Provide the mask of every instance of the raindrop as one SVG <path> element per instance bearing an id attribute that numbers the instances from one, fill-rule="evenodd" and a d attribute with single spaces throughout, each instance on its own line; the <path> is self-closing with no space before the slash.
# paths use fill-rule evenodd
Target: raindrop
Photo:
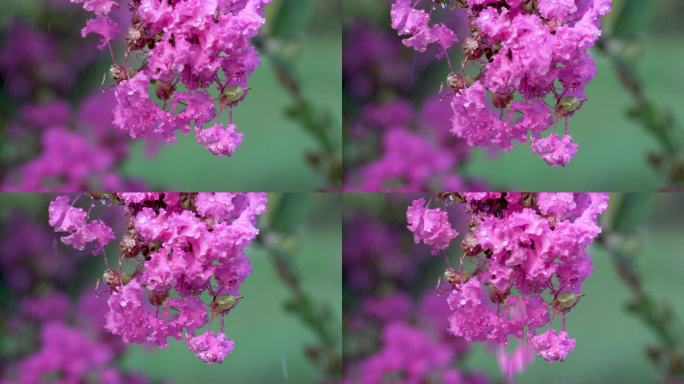
<path id="1" fill-rule="evenodd" d="M 112 206 L 112 200 L 110 195 L 109 194 L 105 194 L 100 198 L 100 202 L 103 206 L 108 207 Z"/>

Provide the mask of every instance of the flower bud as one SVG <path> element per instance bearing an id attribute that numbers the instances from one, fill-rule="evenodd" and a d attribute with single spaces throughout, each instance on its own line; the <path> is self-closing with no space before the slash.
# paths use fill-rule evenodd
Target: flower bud
<path id="1" fill-rule="evenodd" d="M 512 94 L 508 94 L 506 95 L 495 93 L 493 96 L 492 101 L 494 106 L 499 109 L 503 109 L 507 107 L 511 101 L 512 99 Z"/>
<path id="2" fill-rule="evenodd" d="M 168 291 L 164 292 L 150 291 L 148 293 L 148 299 L 150 303 L 151 304 L 155 306 L 165 305 L 166 301 L 169 296 L 169 292 Z"/>
<path id="3" fill-rule="evenodd" d="M 529 13 L 534 13 L 537 8 L 537 1 L 535 0 L 524 0 L 523 5 L 524 10 Z"/>
<path id="4" fill-rule="evenodd" d="M 536 193 L 532 193 L 527 192 L 523 193 L 522 192 L 521 201 L 522 205 L 527 208 L 532 208 L 536 206 L 537 202 L 537 197 Z"/>
<path id="5" fill-rule="evenodd" d="M 215 297 L 212 301 L 211 306 L 212 313 L 225 315 L 233 309 L 243 297 L 242 295 L 237 296 L 229 295 L 223 295 Z"/>
<path id="6" fill-rule="evenodd" d="M 140 243 L 135 235 L 130 233 L 126 233 L 122 238 L 120 242 L 119 247 L 122 253 L 125 258 L 134 258 L 139 254 L 141 250 Z"/>
<path id="7" fill-rule="evenodd" d="M 230 87 L 226 87 L 221 94 L 219 98 L 219 102 L 221 106 L 226 107 L 231 107 L 236 105 L 245 97 L 246 89 L 238 86 L 234 86 Z"/>
<path id="8" fill-rule="evenodd" d="M 483 251 L 478 242 L 477 238 L 472 232 L 468 232 L 464 237 L 461 243 L 461 248 L 463 251 L 465 256 L 471 256 L 469 257 L 476 256 Z"/>
<path id="9" fill-rule="evenodd" d="M 440 192 L 436 194 L 438 199 L 445 200 L 449 203 L 458 202 L 458 203 L 462 203 L 465 201 L 465 197 L 462 193 L 450 192 Z"/>
<path id="10" fill-rule="evenodd" d="M 172 96 L 175 91 L 175 87 L 172 83 L 164 81 L 157 80 L 155 83 L 155 90 L 156 96 L 160 99 L 164 100 L 168 100 Z"/>
<path id="11" fill-rule="evenodd" d="M 578 295 L 571 292 L 560 292 L 554 297 L 553 304 L 553 308 L 558 312 L 562 312 L 567 311 L 574 307 L 577 303 L 579 299 L 582 295 Z"/>
<path id="12" fill-rule="evenodd" d="M 469 272 L 459 269 L 449 268 L 444 271 L 444 279 L 452 286 L 454 286 L 466 283 L 470 279 L 471 275 Z"/>
<path id="13" fill-rule="evenodd" d="M 128 71 L 124 68 L 116 64 L 115 64 L 111 66 L 109 71 L 112 78 L 116 83 L 119 83 L 130 78 L 129 75 Z"/>
<path id="14" fill-rule="evenodd" d="M 108 269 L 103 274 L 103 281 L 108 285 L 113 288 L 119 286 L 126 285 L 130 281 L 131 277 L 125 273 Z"/>
<path id="15" fill-rule="evenodd" d="M 182 208 L 185 209 L 195 211 L 196 209 L 196 194 L 194 193 L 181 193 L 180 196 L 180 203 Z"/>
<path id="16" fill-rule="evenodd" d="M 497 304 L 501 304 L 505 302 L 509 296 L 510 294 L 510 289 L 506 291 L 502 292 L 500 292 L 491 286 L 489 292 L 489 297 L 492 302 Z"/>
<path id="17" fill-rule="evenodd" d="M 467 76 L 456 74 L 458 73 L 452 73 L 447 76 L 447 85 L 451 88 L 456 91 L 469 87 L 474 82 L 472 78 Z"/>
<path id="18" fill-rule="evenodd" d="M 484 54 L 484 50 L 482 45 L 477 39 L 472 36 L 468 36 L 465 40 L 463 45 L 463 49 L 465 57 L 469 60 L 476 60 L 480 58 Z"/>
<path id="19" fill-rule="evenodd" d="M 575 97 L 567 96 L 561 98 L 558 102 L 556 106 L 556 111 L 559 116 L 567 117 L 576 111 L 580 108 L 582 104 L 582 100 Z"/>
<path id="20" fill-rule="evenodd" d="M 136 28 L 130 27 L 126 35 L 125 40 L 127 48 L 131 51 L 140 50 L 145 47 L 147 40 L 144 35 L 143 32 Z"/>

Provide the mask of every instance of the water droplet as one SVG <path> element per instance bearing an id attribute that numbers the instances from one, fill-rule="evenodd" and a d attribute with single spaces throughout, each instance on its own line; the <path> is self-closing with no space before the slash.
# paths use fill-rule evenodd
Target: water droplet
<path id="1" fill-rule="evenodd" d="M 109 194 L 105 194 L 100 198 L 100 202 L 102 205 L 107 207 L 112 206 L 112 200 L 110 195 Z"/>

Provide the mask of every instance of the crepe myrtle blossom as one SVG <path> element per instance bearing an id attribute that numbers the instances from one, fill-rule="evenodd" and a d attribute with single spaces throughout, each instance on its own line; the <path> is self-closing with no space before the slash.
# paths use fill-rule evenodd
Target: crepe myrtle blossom
<path id="1" fill-rule="evenodd" d="M 251 41 L 260 31 L 264 23 L 264 8 L 271 0 L 181 0 L 177 1 L 133 0 L 126 3 L 131 15 L 130 27 L 120 25 L 111 16 L 111 12 L 124 5 L 119 0 L 71 0 L 95 15 L 82 30 L 83 38 L 93 33 L 100 37 L 98 49 L 109 48 L 113 62 L 109 72 L 115 83 L 117 104 L 114 110 L 114 125 L 134 138 L 148 138 L 159 137 L 173 142 L 177 130 L 187 134 L 193 130 L 198 143 L 217 156 L 231 156 L 242 142 L 242 135 L 232 123 L 232 111 L 246 96 L 249 90 L 248 78 L 259 65 L 259 56 Z M 122 39 L 125 55 L 123 61 L 117 62 L 111 46 L 116 39 Z M 213 123 L 225 109 L 229 110 L 229 124 Z M 143 63 L 139 66 L 132 66 L 133 61 Z M 215 88 L 218 94 L 215 99 L 212 95 Z"/>
<path id="2" fill-rule="evenodd" d="M 414 7 L 419 3 L 411 0 L 394 0 L 391 9 L 391 25 L 403 38 L 404 45 L 423 53 L 429 46 L 437 46 L 438 57 L 446 56 L 450 69 L 446 82 L 451 90 L 451 104 L 453 111 L 451 132 L 474 146 L 512 149 L 513 142 L 530 143 L 532 151 L 551 166 L 566 166 L 578 150 L 568 131 L 568 118 L 580 110 L 586 99 L 584 88 L 596 74 L 595 64 L 588 51 L 600 37 L 601 18 L 611 11 L 611 0 L 542 0 L 530 1 L 512 0 L 492 1 L 486 0 L 432 1 L 433 5 L 452 5 L 448 9 L 462 8 L 468 17 L 469 31 L 462 44 L 462 64 L 459 69 L 452 66 L 447 50 L 456 43 L 455 33 L 445 24 L 430 24 L 430 13 Z M 565 123 L 562 137 L 552 133 L 546 137 L 541 136 L 560 120 Z M 472 72 L 469 63 L 478 70 Z"/>
<path id="3" fill-rule="evenodd" d="M 500 354 L 499 358 L 502 368 L 507 375 L 517 372 L 529 361 L 527 349 L 529 344 L 546 361 L 563 361 L 575 347 L 575 341 L 565 331 L 565 317 L 582 297 L 582 283 L 592 274 L 592 260 L 586 249 L 600 235 L 601 229 L 597 222 L 600 214 L 606 210 L 609 197 L 607 193 L 439 193 L 437 199 L 462 202 L 465 206 L 468 232 L 461 239 L 460 250 L 463 255 L 459 267 L 448 267 L 443 279 L 449 284 L 450 292 L 447 299 L 452 312 L 449 318 L 449 332 L 468 341 L 484 341 L 506 346 L 512 338 L 523 345 L 511 356 Z M 409 228 L 417 239 L 426 239 L 425 226 L 415 225 L 417 217 L 426 217 L 423 199 L 418 199 L 408 208 Z M 435 208 L 427 210 L 432 217 L 423 221 L 432 223 L 429 234 L 448 233 L 451 227 L 445 210 Z M 550 324 L 556 315 L 562 316 L 562 330 L 542 329 Z M 439 248 L 448 248 L 450 235 L 440 237 Z M 473 263 L 463 263 L 468 257 Z"/>
<path id="4" fill-rule="evenodd" d="M 432 254 L 436 255 L 442 250 L 448 247 L 451 240 L 458 236 L 458 232 L 452 229 L 451 225 L 448 220 L 448 216 L 447 212 L 438 208 L 431 209 L 426 207 L 424 199 L 419 199 L 414 201 L 407 211 L 408 229 L 413 233 L 415 244 L 422 243 L 432 246 Z"/>
<path id="5" fill-rule="evenodd" d="M 414 326 L 401 322 L 395 322 L 385 326 L 382 332 L 382 348 L 375 354 L 358 363 L 356 377 L 348 378 L 344 383 L 357 384 L 392 382 L 391 378 L 396 378 L 403 383 L 417 383 L 436 382 L 448 384 L 486 384 L 490 381 L 482 375 L 466 374 L 454 365 L 454 360 L 457 356 L 456 351 L 447 343 L 432 339 L 426 332 Z"/>
<path id="6" fill-rule="evenodd" d="M 122 371 L 117 362 L 126 350 L 121 340 L 106 332 L 104 328 L 104 319 L 107 308 L 106 302 L 93 290 L 88 290 L 75 300 L 57 290 L 38 296 L 25 296 L 20 301 L 16 311 L 10 311 L 7 315 L 7 329 L 14 331 L 7 338 L 18 337 L 31 339 L 35 342 L 26 344 L 34 346 L 17 361 L 5 360 L 4 370 L 0 375 L 0 382 L 26 384 L 50 382 L 69 383 L 82 383 L 89 382 L 118 384 L 122 383 L 145 384 L 150 382 L 147 378 L 137 373 Z M 50 378 L 59 378 L 58 382 Z"/>
<path id="7" fill-rule="evenodd" d="M 235 343 L 223 335 L 223 319 L 241 300 L 240 285 L 251 272 L 251 264 L 244 250 L 257 236 L 256 218 L 266 210 L 267 198 L 265 193 L 119 193 L 91 195 L 121 208 L 128 220 L 125 232 L 119 239 L 119 267 L 110 268 L 105 257 L 106 268 L 102 279 L 110 288 L 105 328 L 127 343 L 152 343 L 165 348 L 169 337 L 185 341 L 191 351 L 206 363 L 221 363 L 232 350 Z M 87 243 L 95 243 L 94 253 L 102 252 L 103 247 L 114 238 L 112 229 L 101 220 L 88 221 L 88 214 L 83 209 L 74 207 L 67 196 L 59 196 L 49 206 L 49 222 L 56 231 L 69 233 L 61 241 L 82 250 Z M 215 333 L 210 328 L 210 319 L 220 317 L 221 333 Z M 121 266 L 125 260 L 136 265 L 131 274 L 123 272 Z M 205 291 L 212 298 L 208 304 L 200 298 Z"/>

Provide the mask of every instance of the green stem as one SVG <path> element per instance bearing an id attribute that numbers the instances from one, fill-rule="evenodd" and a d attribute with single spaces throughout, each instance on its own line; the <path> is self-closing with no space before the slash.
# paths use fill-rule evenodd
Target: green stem
<path id="1" fill-rule="evenodd" d="M 636 217 L 646 218 L 635 211 L 642 210 L 641 205 L 647 203 L 638 195 L 625 195 L 618 201 L 619 206 L 613 210 L 612 224 L 598 239 L 597 244 L 610 254 L 614 266 L 620 278 L 633 296 L 627 304 L 627 309 L 654 333 L 657 338 L 657 345 L 646 348 L 648 355 L 652 362 L 663 369 L 665 373 L 666 383 L 675 383 L 684 378 L 684 354 L 682 334 L 680 332 L 682 328 L 680 323 L 669 306 L 658 301 L 653 294 L 644 289 L 643 283 L 636 264 L 636 247 L 632 246 L 633 234 L 638 225 Z"/>
<path id="2" fill-rule="evenodd" d="M 339 131 L 332 113 L 328 110 L 315 104 L 303 93 L 299 78 L 296 72 L 294 63 L 283 54 L 281 42 L 272 37 L 264 36 L 255 40 L 256 47 L 268 58 L 279 82 L 289 95 L 293 103 L 285 109 L 286 116 L 300 125 L 304 131 L 316 141 L 319 147 L 319 151 L 307 153 L 306 157 L 311 166 L 323 173 L 327 181 L 326 189 L 335 189 L 340 187 L 342 183 L 342 166 L 337 143 L 339 139 L 334 134 Z"/>
<path id="3" fill-rule="evenodd" d="M 306 355 L 325 372 L 330 379 L 339 379 L 342 375 L 342 362 L 339 350 L 340 346 L 339 334 L 336 330 L 330 308 L 326 305 L 318 302 L 308 293 L 302 289 L 300 274 L 293 260 L 296 255 L 284 245 L 288 242 L 279 240 L 279 236 L 272 233 L 265 232 L 256 240 L 266 250 L 279 277 L 290 293 L 290 297 L 285 303 L 285 309 L 295 316 L 315 334 L 318 340 L 318 345 L 306 347 Z"/>
<path id="4" fill-rule="evenodd" d="M 669 110 L 657 107 L 656 103 L 647 96 L 644 90 L 644 84 L 632 62 L 625 55 L 622 48 L 623 41 L 605 36 L 598 42 L 597 47 L 611 62 L 623 86 L 632 98 L 634 104 L 627 110 L 627 115 L 641 124 L 645 130 L 657 140 L 661 148 L 660 153 L 649 154 L 649 164 L 658 171 L 666 174 L 668 182 L 667 189 L 675 188 L 684 186 L 684 162 L 683 158 L 684 144 L 682 137 L 683 130 L 674 117 L 673 113 Z"/>

